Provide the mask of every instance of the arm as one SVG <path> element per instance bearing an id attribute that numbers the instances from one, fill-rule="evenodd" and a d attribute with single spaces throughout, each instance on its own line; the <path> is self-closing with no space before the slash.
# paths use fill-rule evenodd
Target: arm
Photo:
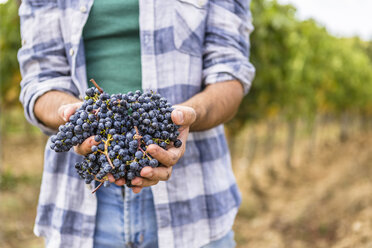
<path id="1" fill-rule="evenodd" d="M 143 168 L 141 172 L 142 179 L 138 177 L 132 180 L 132 184 L 136 186 L 132 190 L 136 193 L 140 192 L 143 187 L 149 186 L 157 184 L 160 180 L 164 181 L 169 179 L 172 172 L 172 167 L 184 154 L 186 147 L 186 142 L 189 131 L 199 131 L 206 130 L 225 122 L 232 118 L 235 114 L 244 95 L 242 86 L 239 81 L 234 80 L 210 85 L 204 90 L 187 101 L 177 106 L 172 113 L 172 121 L 178 125 L 181 125 L 179 138 L 183 143 L 181 148 L 170 147 L 167 151 L 155 145 L 150 145 L 147 150 L 151 155 L 164 165 L 164 167 L 153 168 L 147 167 Z M 124 180 L 118 182 L 120 185 L 125 183 Z M 112 182 L 115 180 L 110 178 Z"/>
<path id="2" fill-rule="evenodd" d="M 67 93 L 59 91 L 49 91 L 37 99 L 34 106 L 34 112 L 37 119 L 45 125 L 53 129 L 57 130 L 60 125 L 64 124 L 67 120 L 76 110 L 81 104 L 81 100 Z"/>
<path id="3" fill-rule="evenodd" d="M 79 96 L 79 91 L 72 81 L 70 74 L 70 68 L 67 57 L 64 44 L 59 17 L 61 11 L 55 3 L 50 2 L 46 2 L 42 4 L 36 4 L 31 1 L 23 0 L 19 9 L 21 28 L 22 46 L 18 53 L 18 58 L 22 77 L 20 99 L 23 105 L 26 118 L 32 124 L 39 127 L 44 133 L 49 134 L 54 133 L 56 128 L 61 121 L 56 114 L 59 105 L 62 104 L 76 102 L 77 98 L 71 96 Z M 55 122 L 51 119 L 56 119 Z"/>
<path id="4" fill-rule="evenodd" d="M 196 113 L 196 119 L 194 123 L 190 126 L 190 131 L 201 131 L 209 129 L 225 122 L 231 119 L 236 113 L 238 109 L 240 103 L 244 95 L 243 92 L 243 88 L 240 82 L 236 80 L 209 85 L 207 86 L 205 90 L 199 93 L 185 102 L 180 105 L 192 107 Z"/>
<path id="5" fill-rule="evenodd" d="M 249 34 L 253 29 L 249 7 L 250 1 L 242 0 L 226 0 L 228 3 L 221 5 L 218 0 L 210 0 L 206 25 L 203 56 L 203 82 L 206 88 L 201 92 L 180 105 L 172 114 L 172 118 L 175 123 L 182 126 L 180 137 L 183 143 L 182 147 L 178 149 L 172 148 L 166 151 L 154 145 L 148 146 L 148 152 L 165 166 L 153 169 L 148 167 L 143 168 L 140 175 L 144 178 L 135 178 L 131 183 L 137 186 L 133 188 L 133 192 L 139 192 L 142 187 L 154 185 L 160 180 L 168 180 L 172 171 L 172 167 L 183 155 L 185 150 L 186 140 L 189 130 L 196 131 L 200 131 L 208 129 L 225 122 L 233 117 L 242 99 L 243 95 L 247 93 L 249 89 L 254 76 L 254 68 L 249 61 Z M 181 110 L 183 118 L 177 113 Z"/>
<path id="6" fill-rule="evenodd" d="M 204 90 L 187 101 L 177 106 L 172 113 L 172 119 L 175 124 L 181 125 L 179 138 L 184 144 L 179 148 L 171 147 L 167 150 L 162 149 L 158 146 L 154 145 L 150 145 L 146 150 L 164 166 L 156 168 L 145 167 L 141 172 L 142 178 L 138 177 L 132 180 L 132 184 L 137 186 L 132 189 L 135 193 L 140 192 L 143 187 L 149 186 L 157 184 L 161 180 L 168 180 L 172 172 L 172 167 L 183 155 L 185 151 L 187 137 L 190 129 L 193 131 L 200 131 L 208 129 L 220 124 L 232 118 L 236 111 L 244 94 L 248 92 L 249 87 L 254 74 L 254 68 L 249 62 L 248 58 L 249 52 L 249 34 L 252 29 L 250 24 L 249 1 L 230 0 L 231 4 L 224 5 L 226 9 L 220 6 L 215 0 L 211 0 L 206 28 L 203 76 Z M 123 179 L 120 179 L 115 182 L 121 186 L 125 183 Z M 109 181 L 114 182 L 114 178 L 109 176 Z"/>

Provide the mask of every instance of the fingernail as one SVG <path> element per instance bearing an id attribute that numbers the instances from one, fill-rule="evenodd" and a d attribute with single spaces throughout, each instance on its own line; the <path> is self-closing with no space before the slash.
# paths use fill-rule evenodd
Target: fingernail
<path id="1" fill-rule="evenodd" d="M 179 120 L 179 124 L 182 124 L 184 120 L 183 117 L 183 113 L 181 111 L 177 110 L 176 113 L 177 119 Z"/>

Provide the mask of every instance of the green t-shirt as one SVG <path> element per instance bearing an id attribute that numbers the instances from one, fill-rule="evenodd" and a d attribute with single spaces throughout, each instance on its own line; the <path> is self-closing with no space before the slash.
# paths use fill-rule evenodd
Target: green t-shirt
<path id="1" fill-rule="evenodd" d="M 138 0 L 128 0 L 124 1 L 108 0 L 95 0 L 89 15 L 89 17 L 83 31 L 83 37 L 85 49 L 87 74 L 88 81 L 92 78 L 107 92 L 111 94 L 116 93 L 124 93 L 141 89 L 141 61 L 140 46 L 139 23 L 139 4 Z M 89 82 L 89 87 L 94 86 Z"/>

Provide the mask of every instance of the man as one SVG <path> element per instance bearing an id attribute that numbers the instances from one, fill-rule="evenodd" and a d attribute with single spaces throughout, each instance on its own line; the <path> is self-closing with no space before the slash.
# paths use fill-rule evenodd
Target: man
<path id="1" fill-rule="evenodd" d="M 120 1 L 86 0 L 46 1 L 24 0 L 20 7 L 22 46 L 18 55 L 22 76 L 20 99 L 24 106 L 27 119 L 47 134 L 55 133 L 58 126 L 64 123 L 80 104 L 87 85 L 87 77 L 93 76 L 106 90 L 123 92 L 140 87 L 145 91 L 154 89 L 178 107 L 172 112 L 172 119 L 180 128 L 183 145 L 180 149 L 172 148 L 166 151 L 155 145 L 148 146 L 148 152 L 165 166 L 153 169 L 146 166 L 141 172 L 141 176 L 133 180 L 134 188 L 123 187 L 124 181 L 110 179 L 114 186 L 99 189 L 94 196 L 78 176 L 73 165 L 82 158 L 79 154 L 87 154 L 94 143 L 93 136 L 69 153 L 56 153 L 46 146 L 44 169 L 37 216 L 34 230 L 37 235 L 45 237 L 46 247 L 234 247 L 232 225 L 241 199 L 231 168 L 230 159 L 222 124 L 233 117 L 244 94 L 248 92 L 255 70 L 249 62 L 249 34 L 252 29 L 248 1 L 216 0 L 160 0 Z"/>

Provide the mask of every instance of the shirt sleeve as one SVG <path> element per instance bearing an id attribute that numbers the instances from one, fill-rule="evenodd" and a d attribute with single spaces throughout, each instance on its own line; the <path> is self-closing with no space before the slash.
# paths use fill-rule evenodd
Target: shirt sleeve
<path id="1" fill-rule="evenodd" d="M 50 1 L 41 2 L 37 1 L 31 1 L 23 0 L 19 9 L 19 13 L 21 25 L 21 30 L 22 46 L 18 52 L 18 59 L 22 76 L 20 98 L 21 103 L 23 104 L 26 118 L 30 123 L 37 126 L 45 133 L 49 135 L 56 132 L 42 123 L 34 116 L 34 104 L 38 97 L 51 90 L 57 90 L 71 93 L 76 96 L 80 94 L 71 79 L 70 67 L 67 58 L 60 25 L 60 12 L 55 1 Z"/>
<path id="2" fill-rule="evenodd" d="M 242 84 L 244 89 L 244 93 L 247 94 L 251 86 L 255 73 L 255 68 L 249 61 L 249 48 L 250 50 L 249 36 L 253 29 L 251 14 L 249 9 L 250 1 L 246 0 L 211 0 L 209 4 L 209 10 L 207 18 L 206 30 L 203 55 L 203 81 L 205 85 L 211 84 L 224 81 L 238 79 Z"/>

